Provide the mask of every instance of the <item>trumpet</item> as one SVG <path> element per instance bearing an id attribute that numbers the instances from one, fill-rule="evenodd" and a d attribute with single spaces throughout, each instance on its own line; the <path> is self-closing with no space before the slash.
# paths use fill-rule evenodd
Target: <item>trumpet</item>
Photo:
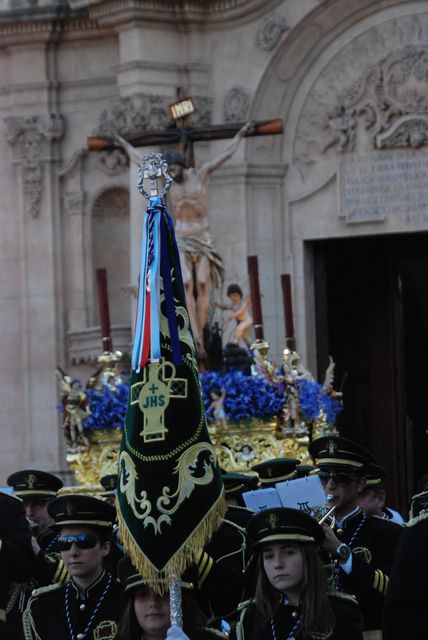
<path id="1" fill-rule="evenodd" d="M 315 511 L 314 516 L 317 520 L 320 525 L 327 521 L 329 527 L 333 529 L 336 523 L 336 518 L 334 513 L 335 509 L 335 505 L 328 504 L 335 498 L 332 494 L 327 494 L 326 498 L 327 502 L 326 504 Z"/>

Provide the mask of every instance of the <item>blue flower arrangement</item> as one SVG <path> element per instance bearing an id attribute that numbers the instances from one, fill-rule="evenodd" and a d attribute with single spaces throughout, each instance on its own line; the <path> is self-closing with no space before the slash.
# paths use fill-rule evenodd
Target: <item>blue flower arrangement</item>
<path id="1" fill-rule="evenodd" d="M 91 413 L 84 423 L 84 428 L 92 430 L 103 430 L 107 429 L 122 430 L 125 422 L 129 393 L 129 385 L 126 381 L 113 388 L 105 384 L 102 389 L 90 389 L 86 390 L 88 400 Z"/>
<path id="2" fill-rule="evenodd" d="M 284 383 L 276 384 L 260 376 L 248 375 L 240 371 L 234 371 L 224 374 L 208 371 L 200 375 L 204 404 L 208 422 L 214 422 L 211 393 L 225 389 L 224 411 L 228 420 L 237 422 L 254 418 L 270 419 L 282 413 L 287 397 Z M 103 430 L 107 429 L 122 430 L 125 422 L 129 393 L 129 383 L 124 381 L 113 388 L 106 385 L 101 389 L 86 389 L 91 414 L 84 422 L 84 430 Z M 320 384 L 312 380 L 302 379 L 297 382 L 301 418 L 308 423 L 314 422 L 324 412 L 328 424 L 334 424 L 337 416 L 342 409 L 341 401 Z"/>
<path id="3" fill-rule="evenodd" d="M 257 376 L 247 375 L 240 371 L 233 371 L 222 375 L 217 372 L 207 372 L 200 374 L 201 383 L 206 414 L 209 422 L 213 421 L 213 412 L 211 392 L 219 393 L 222 388 L 226 389 L 226 394 L 223 407 L 228 421 L 239 421 L 253 418 L 270 419 L 281 412 L 284 402 L 284 398 L 280 391 L 264 380 Z"/>
<path id="4" fill-rule="evenodd" d="M 334 424 L 337 416 L 342 410 L 342 405 L 341 401 L 320 384 L 311 380 L 302 379 L 297 382 L 299 393 L 299 401 L 302 418 L 307 422 L 314 422 L 323 410 L 326 416 L 326 420 L 328 424 Z"/>

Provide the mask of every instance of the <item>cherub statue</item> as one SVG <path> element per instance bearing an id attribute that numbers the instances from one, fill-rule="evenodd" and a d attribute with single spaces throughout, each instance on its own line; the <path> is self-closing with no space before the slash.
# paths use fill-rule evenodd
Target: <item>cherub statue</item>
<path id="1" fill-rule="evenodd" d="M 242 291 L 238 284 L 234 283 L 229 285 L 227 291 L 227 295 L 232 303 L 228 304 L 224 304 L 216 302 L 215 304 L 219 309 L 232 311 L 231 312 L 227 320 L 236 320 L 237 323 L 233 342 L 238 345 L 241 339 L 248 348 L 251 345 L 252 341 L 249 335 L 249 332 L 253 324 L 253 320 L 248 310 L 250 303 L 250 297 L 248 296 L 244 299 Z"/>
<path id="2" fill-rule="evenodd" d="M 84 429 L 83 422 L 90 416 L 89 402 L 79 380 L 71 378 L 58 368 L 57 373 L 60 382 L 61 392 L 61 403 L 63 407 L 63 424 L 64 434 L 68 445 L 72 447 L 78 446 L 79 444 L 88 445 L 89 443 L 84 433 Z"/>
<path id="3" fill-rule="evenodd" d="M 226 429 L 228 425 L 224 409 L 224 401 L 226 393 L 225 389 L 223 387 L 220 391 L 216 388 L 211 391 L 210 395 L 212 400 L 209 409 L 213 408 L 213 414 L 216 427 Z"/>

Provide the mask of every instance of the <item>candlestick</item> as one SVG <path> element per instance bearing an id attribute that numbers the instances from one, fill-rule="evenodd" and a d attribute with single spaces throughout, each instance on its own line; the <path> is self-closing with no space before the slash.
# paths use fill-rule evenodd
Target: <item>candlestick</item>
<path id="1" fill-rule="evenodd" d="M 258 261 L 257 256 L 248 256 L 247 260 L 249 281 L 254 325 L 256 340 L 264 340 L 264 336 L 261 301 L 259 284 Z"/>
<path id="2" fill-rule="evenodd" d="M 107 283 L 107 274 L 105 268 L 96 269 L 96 275 L 98 294 L 99 310 L 102 341 L 102 347 L 104 352 L 111 352 L 112 350 L 111 329 L 110 322 Z"/>
<path id="3" fill-rule="evenodd" d="M 292 299 L 291 288 L 291 279 L 290 274 L 281 274 L 281 282 L 283 298 L 283 302 L 285 326 L 285 337 L 286 347 L 294 350 L 295 348 L 294 324 L 293 317 Z"/>

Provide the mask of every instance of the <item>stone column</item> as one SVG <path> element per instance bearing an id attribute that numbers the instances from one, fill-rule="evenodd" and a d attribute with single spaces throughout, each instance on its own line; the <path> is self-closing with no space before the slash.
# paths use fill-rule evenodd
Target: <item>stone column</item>
<path id="1" fill-rule="evenodd" d="M 16 235 L 14 239 L 15 255 L 5 255 L 3 271 L 14 275 L 14 295 L 4 300 L 9 310 L 7 317 L 2 317 L 0 341 L 12 351 L 0 371 L 0 382 L 2 389 L 1 423 L 14 435 L 7 440 L 8 446 L 1 448 L 0 461 L 3 476 L 20 466 L 33 466 L 55 470 L 59 468 L 60 437 L 56 412 L 57 394 L 54 371 L 61 354 L 62 338 L 60 334 L 62 325 L 58 320 L 61 310 L 61 297 L 57 296 L 61 283 L 61 273 L 57 257 L 61 246 L 58 219 L 59 206 L 58 183 L 55 169 L 57 161 L 56 143 L 63 135 L 63 121 L 59 113 L 48 113 L 41 115 L 5 117 L 6 136 L 13 149 L 13 165 L 15 169 L 15 193 L 13 210 L 8 213 L 17 219 Z"/>

